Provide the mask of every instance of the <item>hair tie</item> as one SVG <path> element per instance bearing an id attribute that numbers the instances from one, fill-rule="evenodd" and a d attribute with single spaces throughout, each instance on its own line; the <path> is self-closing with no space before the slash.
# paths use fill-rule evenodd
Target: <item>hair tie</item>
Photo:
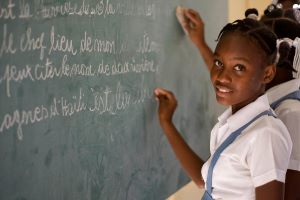
<path id="1" fill-rule="evenodd" d="M 295 53 L 293 63 L 293 78 L 300 78 L 300 38 L 297 37 L 293 40 L 292 40 L 289 38 L 287 38 L 277 39 L 277 51 L 276 60 L 275 64 L 277 65 L 280 57 L 279 50 L 280 45 L 282 42 L 286 42 L 291 47 L 295 47 Z"/>
<path id="2" fill-rule="evenodd" d="M 281 3 L 273 3 L 269 5 L 268 5 L 265 11 L 264 10 L 264 14 L 270 13 L 271 12 L 276 9 L 282 9 L 283 7 Z M 272 2 L 276 2 L 278 1 L 274 1 Z"/>
<path id="3" fill-rule="evenodd" d="M 248 18 L 252 19 L 257 21 L 258 19 L 258 10 L 254 8 L 250 8 L 246 10 L 245 13 L 245 17 Z"/>
<path id="4" fill-rule="evenodd" d="M 259 17 L 255 14 L 250 14 L 246 17 L 254 20 L 257 20 L 258 18 Z"/>
<path id="5" fill-rule="evenodd" d="M 293 77 L 296 78 L 300 78 L 300 38 L 296 37 L 292 44 L 295 48 L 295 53 L 293 63 L 293 67 L 296 71 L 297 72 L 293 72 Z"/>
<path id="6" fill-rule="evenodd" d="M 294 16 L 297 22 L 300 23 L 300 10 L 296 9 L 293 9 Z M 299 6 L 300 6 L 300 5 L 299 4 Z"/>
<path id="7" fill-rule="evenodd" d="M 300 4 L 293 4 L 293 9 L 300 9 Z"/>
<path id="8" fill-rule="evenodd" d="M 272 2 L 273 6 L 274 4 L 276 8 L 281 9 L 283 8 L 283 5 L 280 3 L 277 2 L 280 0 L 273 0 Z"/>

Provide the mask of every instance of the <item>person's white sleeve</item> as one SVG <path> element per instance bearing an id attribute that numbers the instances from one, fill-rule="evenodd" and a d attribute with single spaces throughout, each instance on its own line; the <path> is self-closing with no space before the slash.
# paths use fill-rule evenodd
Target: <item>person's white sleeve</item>
<path id="1" fill-rule="evenodd" d="M 247 161 L 249 165 L 250 171 L 253 181 L 255 187 L 263 185 L 274 180 L 276 180 L 284 183 L 289 160 L 291 152 L 291 142 L 289 134 L 285 126 L 278 119 L 278 124 L 265 124 L 264 128 L 261 129 L 253 141 L 251 141 L 251 150 L 247 156 Z"/>
<path id="2" fill-rule="evenodd" d="M 299 110 L 293 110 L 291 109 L 287 112 L 285 112 L 279 116 L 278 116 L 283 122 L 286 125 L 291 137 L 292 142 L 293 144 L 292 151 L 288 168 L 293 170 L 300 171 L 300 114 Z"/>

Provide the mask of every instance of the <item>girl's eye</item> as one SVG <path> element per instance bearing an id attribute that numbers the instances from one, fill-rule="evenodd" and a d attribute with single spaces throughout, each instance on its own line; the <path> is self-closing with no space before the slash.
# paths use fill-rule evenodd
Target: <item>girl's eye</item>
<path id="1" fill-rule="evenodd" d="M 245 70 L 245 66 L 238 64 L 234 66 L 234 70 L 239 71 L 244 71 Z"/>
<path id="2" fill-rule="evenodd" d="M 214 60 L 214 65 L 218 67 L 223 67 L 223 63 L 222 62 L 218 60 Z"/>

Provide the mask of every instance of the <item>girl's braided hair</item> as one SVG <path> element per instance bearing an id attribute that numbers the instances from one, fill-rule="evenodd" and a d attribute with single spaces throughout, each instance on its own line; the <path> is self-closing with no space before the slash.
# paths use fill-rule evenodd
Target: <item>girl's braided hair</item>
<path id="1" fill-rule="evenodd" d="M 300 19 L 300 11 L 296 9 L 289 9 L 285 10 L 281 9 L 275 9 L 270 12 L 265 13 L 261 18 L 260 21 L 266 25 L 272 30 L 274 31 L 278 38 L 284 38 L 286 37 L 291 39 L 294 40 L 295 38 L 300 36 L 300 27 L 299 23 Z"/>
<path id="2" fill-rule="evenodd" d="M 275 9 L 266 13 L 262 17 L 260 21 L 265 24 L 276 34 L 278 38 L 289 38 L 293 40 L 297 37 L 300 37 L 300 11 L 296 9 L 285 9 L 287 10 L 279 9 Z M 292 72 L 297 72 L 293 66 L 293 62 L 295 54 L 295 47 L 294 47 L 286 42 L 282 42 L 278 47 L 278 53 L 279 57 L 278 61 L 277 66 L 283 68 Z"/>
<path id="3" fill-rule="evenodd" d="M 242 20 L 237 20 L 232 23 L 229 23 L 225 26 L 223 28 L 220 32 L 218 36 L 217 41 L 218 41 L 226 34 L 235 32 L 240 34 L 248 38 L 261 49 L 265 53 L 267 64 L 272 64 L 275 62 L 276 54 L 276 40 L 277 38 L 275 34 L 267 27 L 263 24 L 256 20 L 248 18 L 246 18 Z"/>

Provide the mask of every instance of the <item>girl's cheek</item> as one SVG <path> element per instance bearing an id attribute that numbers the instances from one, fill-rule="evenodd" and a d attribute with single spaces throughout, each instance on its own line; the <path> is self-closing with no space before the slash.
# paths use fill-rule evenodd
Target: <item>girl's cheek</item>
<path id="1" fill-rule="evenodd" d="M 210 76 L 211 82 L 214 82 L 216 79 L 217 74 L 216 73 L 214 70 L 211 70 Z"/>

